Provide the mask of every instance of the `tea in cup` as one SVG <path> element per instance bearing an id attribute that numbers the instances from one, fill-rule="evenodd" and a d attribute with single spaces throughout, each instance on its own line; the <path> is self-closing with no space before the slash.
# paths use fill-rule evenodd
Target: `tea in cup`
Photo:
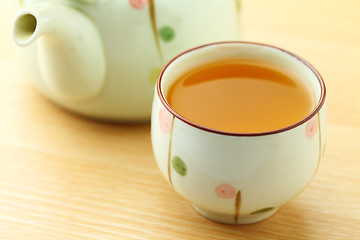
<path id="1" fill-rule="evenodd" d="M 263 44 L 246 42 L 219 42 L 197 47 L 180 54 L 168 63 L 159 76 L 153 101 L 151 134 L 154 154 L 158 165 L 162 173 L 175 190 L 192 204 L 199 213 L 208 218 L 218 222 L 232 224 L 244 224 L 258 222 L 271 216 L 280 207 L 295 197 L 306 188 L 316 173 L 323 154 L 325 143 L 326 114 L 325 99 L 326 92 L 324 83 L 319 73 L 308 63 L 298 56 L 280 48 Z"/>

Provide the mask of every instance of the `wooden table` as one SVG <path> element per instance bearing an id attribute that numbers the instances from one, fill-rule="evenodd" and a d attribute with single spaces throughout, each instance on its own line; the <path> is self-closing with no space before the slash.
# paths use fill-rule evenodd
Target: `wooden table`
<path id="1" fill-rule="evenodd" d="M 308 60 L 319 70 L 327 84 L 328 96 L 328 132 L 326 153 L 314 180 L 302 194 L 284 206 L 270 219 L 256 224 L 241 226 L 231 226 L 215 223 L 198 215 L 187 202 L 176 194 L 165 181 L 158 170 L 152 153 L 149 123 L 134 125 L 100 123 L 77 117 L 59 108 L 39 94 L 21 72 L 13 53 L 8 30 L 11 14 L 9 1 L 1 2 L 0 45 L 0 239 L 218 239 L 360 239 L 360 39 L 360 0 L 337 1 L 333 0 L 243 0 L 243 39 L 277 45 L 296 53 Z"/>

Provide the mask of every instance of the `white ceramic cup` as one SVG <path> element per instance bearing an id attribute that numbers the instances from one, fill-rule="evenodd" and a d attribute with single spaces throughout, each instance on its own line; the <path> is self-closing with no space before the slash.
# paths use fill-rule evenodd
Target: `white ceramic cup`
<path id="1" fill-rule="evenodd" d="M 324 83 L 319 73 L 308 63 L 302 58 L 280 48 L 263 44 L 244 42 L 223 42 L 205 45 L 187 51 L 177 56 L 165 66 L 158 79 L 153 102 L 151 133 L 154 154 L 158 165 L 162 173 L 175 190 L 182 196 L 189 201 L 198 212 L 208 218 L 218 222 L 232 224 L 244 224 L 257 222 L 266 219 L 276 212 L 278 208 L 294 198 L 305 189 L 315 175 L 324 151 L 325 144 L 326 116 L 325 98 L 326 92 Z M 194 123 L 184 118 L 171 108 L 166 99 L 169 88 L 180 75 L 198 66 L 225 59 L 242 59 L 259 60 L 279 65 L 288 69 L 299 76 L 309 86 L 316 101 L 314 108 L 308 116 L 300 121 L 288 127 L 267 132 L 245 134 L 224 132 L 204 127 Z"/>

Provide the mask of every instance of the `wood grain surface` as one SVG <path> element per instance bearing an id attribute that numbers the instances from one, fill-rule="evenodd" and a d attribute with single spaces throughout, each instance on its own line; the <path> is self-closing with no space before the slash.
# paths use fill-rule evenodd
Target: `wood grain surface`
<path id="1" fill-rule="evenodd" d="M 0 239 L 217 239 L 360 239 L 360 0 L 337 1 L 333 0 L 242 0 L 242 40 L 272 44 L 294 52 L 311 62 L 323 76 L 328 89 L 328 121 L 327 144 L 325 156 L 313 181 L 303 193 L 280 209 L 273 217 L 260 223 L 243 226 L 232 226 L 215 223 L 197 214 L 188 203 L 173 191 L 161 175 L 154 160 L 150 138 L 150 124 L 111 124 L 93 121 L 79 117 L 63 110 L 39 94 L 21 71 L 13 51 L 9 27 L 13 13 L 12 0 L 1 0 L 0 9 Z"/>

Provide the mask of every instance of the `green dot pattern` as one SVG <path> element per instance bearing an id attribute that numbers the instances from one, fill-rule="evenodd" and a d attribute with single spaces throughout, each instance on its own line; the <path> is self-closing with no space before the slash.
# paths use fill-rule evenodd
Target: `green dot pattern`
<path id="1" fill-rule="evenodd" d="M 160 28 L 159 33 L 160 38 L 165 42 L 169 42 L 173 40 L 175 36 L 175 31 L 172 27 L 168 26 L 163 26 L 165 27 Z"/>
<path id="2" fill-rule="evenodd" d="M 184 162 L 180 157 L 176 156 L 174 156 L 172 160 L 172 166 L 173 168 L 176 172 L 177 173 L 181 176 L 186 176 L 187 170 L 186 164 Z"/>

